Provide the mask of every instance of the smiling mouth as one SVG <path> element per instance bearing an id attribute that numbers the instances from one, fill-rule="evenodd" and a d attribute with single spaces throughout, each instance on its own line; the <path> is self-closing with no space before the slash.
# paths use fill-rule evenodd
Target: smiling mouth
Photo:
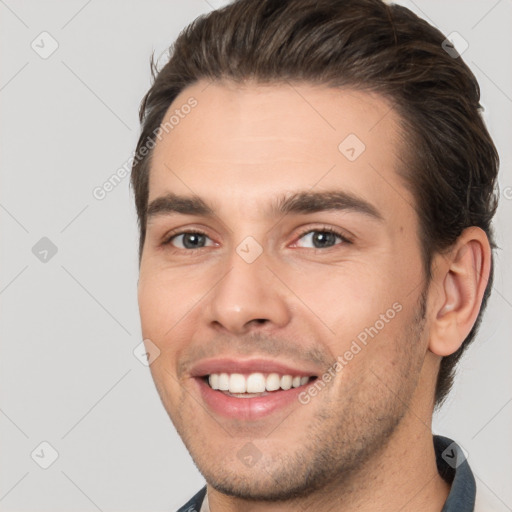
<path id="1" fill-rule="evenodd" d="M 249 398 L 262 397 L 270 394 L 304 386 L 316 379 L 316 376 L 296 376 L 289 374 L 267 373 L 254 372 L 249 374 L 233 373 L 213 373 L 203 377 L 204 381 L 214 390 L 235 398 Z"/>

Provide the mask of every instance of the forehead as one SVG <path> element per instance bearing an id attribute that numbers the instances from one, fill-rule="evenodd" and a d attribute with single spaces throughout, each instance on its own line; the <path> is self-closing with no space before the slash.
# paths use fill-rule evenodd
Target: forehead
<path id="1" fill-rule="evenodd" d="M 150 174 L 149 202 L 167 192 L 205 197 L 211 204 L 241 206 L 258 205 L 288 191 L 311 189 L 323 190 L 340 189 L 365 197 L 377 206 L 401 206 L 405 209 L 412 207 L 412 198 L 396 172 L 401 159 L 402 145 L 398 116 L 389 103 L 379 95 L 364 92 L 293 83 L 265 85 L 252 83 L 242 85 L 229 82 L 203 82 L 188 87 L 176 98 L 164 117 L 162 135 L 154 150 Z"/>

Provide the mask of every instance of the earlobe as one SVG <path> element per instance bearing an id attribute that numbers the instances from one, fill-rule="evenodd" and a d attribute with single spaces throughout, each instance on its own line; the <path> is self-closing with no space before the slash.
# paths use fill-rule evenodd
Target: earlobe
<path id="1" fill-rule="evenodd" d="M 438 356 L 447 356 L 453 353 L 460 347 L 472 328 L 478 315 L 489 277 L 491 262 L 491 249 L 487 236 L 483 230 L 475 226 L 465 229 L 449 253 L 435 255 L 438 260 L 437 275 L 433 277 L 438 283 L 436 287 L 440 291 L 434 313 L 435 317 L 432 322 L 430 333 L 429 349 Z"/>

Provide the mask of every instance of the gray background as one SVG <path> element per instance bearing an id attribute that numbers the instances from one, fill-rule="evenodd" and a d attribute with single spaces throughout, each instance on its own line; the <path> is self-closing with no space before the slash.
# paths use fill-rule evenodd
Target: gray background
<path id="1" fill-rule="evenodd" d="M 203 482 L 162 408 L 148 369 L 132 353 L 141 340 L 136 294 L 137 276 L 137 235 L 134 209 L 128 176 L 100 202 L 91 194 L 126 162 L 134 150 L 139 131 L 137 112 L 141 98 L 150 85 L 149 56 L 154 49 L 159 56 L 190 20 L 226 2 L 204 1 L 32 1 L 0 0 L 0 46 L 1 158 L 0 217 L 2 237 L 0 275 L 1 326 L 0 386 L 1 406 L 0 510 L 19 511 L 173 511 L 199 489 Z M 501 155 L 501 206 L 495 223 L 499 247 L 494 291 L 477 341 L 463 359 L 457 383 L 446 405 L 434 420 L 434 431 L 456 439 L 466 450 L 479 485 L 486 485 L 496 496 L 498 510 L 512 510 L 512 402 L 512 277 L 511 273 L 512 237 L 512 183 L 510 139 L 512 122 L 511 20 L 512 1 L 416 1 L 403 3 L 448 34 L 455 30 L 470 44 L 463 56 L 475 72 L 481 85 L 485 117 Z M 59 453 L 57 460 L 46 469 L 39 466 L 52 463 L 52 449 Z M 46 56 L 55 40 L 58 50 Z"/>

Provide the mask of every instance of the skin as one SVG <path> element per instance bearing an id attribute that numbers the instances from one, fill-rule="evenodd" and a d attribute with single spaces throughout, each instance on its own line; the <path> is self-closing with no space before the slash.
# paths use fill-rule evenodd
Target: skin
<path id="1" fill-rule="evenodd" d="M 182 91 L 167 111 L 171 113 L 193 95 L 198 106 L 155 145 L 150 175 L 149 202 L 169 192 L 200 196 L 216 212 L 214 217 L 177 214 L 155 217 L 148 222 L 140 269 L 138 296 L 143 335 L 162 351 L 150 368 L 163 405 L 207 482 L 211 511 L 293 511 L 300 510 L 375 511 L 410 510 L 440 512 L 450 489 L 437 473 L 431 428 L 435 383 L 441 357 L 456 352 L 476 319 L 489 273 L 490 248 L 483 230 L 468 227 L 451 250 L 434 256 L 432 282 L 426 283 L 423 271 L 414 201 L 397 172 L 403 150 L 398 117 L 384 98 L 374 94 L 302 84 L 235 84 L 227 82 L 199 82 Z M 403 307 L 307 405 L 297 403 L 257 420 L 221 417 L 205 405 L 190 372 L 201 356 L 268 357 L 298 367 L 306 365 L 322 375 L 365 328 L 373 325 L 395 302 Z M 346 190 L 363 198 L 380 212 L 382 221 L 354 211 L 327 211 L 271 217 L 266 210 L 277 197 L 297 191 Z M 315 248 L 308 232 L 328 227 L 350 235 L 351 244 L 335 238 L 331 247 Z M 205 232 L 205 246 L 193 252 L 186 248 L 180 235 L 164 246 L 173 230 Z M 352 163 L 337 148 L 351 132 L 364 142 L 366 150 Z M 237 246 L 249 235 L 259 242 L 263 253 L 250 265 L 236 253 Z M 248 443 L 259 457 L 249 468 L 237 454 Z"/>

